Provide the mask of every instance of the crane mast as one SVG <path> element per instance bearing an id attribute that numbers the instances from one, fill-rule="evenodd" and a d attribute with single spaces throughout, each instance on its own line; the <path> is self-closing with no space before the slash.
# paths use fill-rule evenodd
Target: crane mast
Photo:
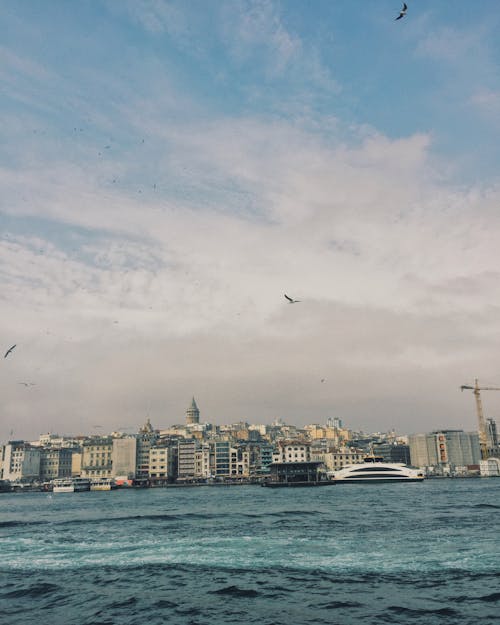
<path id="1" fill-rule="evenodd" d="M 469 389 L 473 391 L 475 397 L 478 422 L 478 430 L 481 455 L 482 460 L 488 458 L 488 444 L 486 423 L 483 412 L 480 391 L 483 390 L 500 390 L 498 387 L 479 387 L 478 379 L 475 379 L 475 386 L 462 385 L 460 390 Z"/>

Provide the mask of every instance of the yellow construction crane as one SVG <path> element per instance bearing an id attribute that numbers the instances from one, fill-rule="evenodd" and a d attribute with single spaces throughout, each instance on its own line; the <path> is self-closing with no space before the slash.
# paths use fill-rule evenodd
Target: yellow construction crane
<path id="1" fill-rule="evenodd" d="M 488 456 L 488 445 L 486 424 L 482 408 L 482 404 L 480 395 L 480 391 L 487 390 L 493 390 L 500 391 L 500 387 L 479 387 L 478 383 L 478 379 L 475 379 L 475 386 L 461 385 L 461 392 L 465 389 L 473 390 L 476 402 L 478 421 L 478 429 L 481 454 L 482 459 L 486 459 Z"/>

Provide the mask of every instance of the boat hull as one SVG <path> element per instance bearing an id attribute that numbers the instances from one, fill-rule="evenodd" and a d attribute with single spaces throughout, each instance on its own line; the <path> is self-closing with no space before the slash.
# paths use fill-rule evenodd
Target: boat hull
<path id="1" fill-rule="evenodd" d="M 357 483 L 365 484 L 370 483 L 406 483 L 411 482 L 416 483 L 420 483 L 424 481 L 424 478 L 418 478 L 420 477 L 413 478 L 407 477 L 409 478 L 365 478 L 367 477 L 358 479 L 350 478 L 336 479 L 332 480 L 337 484 L 348 483 L 350 484 Z"/>
<path id="2" fill-rule="evenodd" d="M 75 486 L 54 486 L 53 491 L 53 493 L 71 493 L 75 492 L 74 487 Z"/>
<path id="3" fill-rule="evenodd" d="M 399 463 L 392 463 L 382 462 L 380 457 L 367 457 L 363 463 L 347 465 L 329 477 L 337 484 L 346 483 L 392 483 L 423 482 L 424 478 L 424 474 L 421 470 Z"/>

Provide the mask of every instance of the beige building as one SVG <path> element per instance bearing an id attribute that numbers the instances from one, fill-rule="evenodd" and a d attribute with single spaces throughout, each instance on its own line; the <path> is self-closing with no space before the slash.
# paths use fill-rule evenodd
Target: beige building
<path id="1" fill-rule="evenodd" d="M 112 477 L 112 461 L 113 439 L 110 437 L 92 437 L 84 442 L 82 448 L 81 477 Z"/>
<path id="2" fill-rule="evenodd" d="M 73 451 L 72 457 L 71 470 L 71 477 L 77 477 L 81 476 L 82 466 L 82 453 L 81 448 L 77 451 Z"/>
<path id="3" fill-rule="evenodd" d="M 230 466 L 229 470 L 231 478 L 248 478 L 250 475 L 250 451 L 244 446 L 230 447 Z"/>
<path id="4" fill-rule="evenodd" d="M 322 462 L 325 466 L 327 470 L 332 471 L 338 470 L 349 464 L 353 464 L 362 463 L 367 455 L 366 451 L 347 448 L 343 448 L 334 451 L 330 451 L 323 448 L 311 448 L 311 460 Z"/>
<path id="5" fill-rule="evenodd" d="M 175 458 L 174 449 L 169 446 L 154 446 L 150 448 L 149 455 L 149 477 L 152 484 L 163 484 L 173 481 L 175 477 Z"/>

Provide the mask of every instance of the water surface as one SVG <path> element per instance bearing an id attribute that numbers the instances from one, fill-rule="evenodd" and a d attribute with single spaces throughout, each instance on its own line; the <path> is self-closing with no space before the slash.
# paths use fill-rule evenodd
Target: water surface
<path id="1" fill-rule="evenodd" d="M 500 479 L 428 480 L 422 484 L 349 484 L 318 488 L 267 489 L 256 486 L 177 488 L 65 494 L 0 494 L 0 623 L 7 625 L 124 625 L 254 623 L 261 625 L 409 623 L 427 625 L 498 624 L 500 607 Z"/>

